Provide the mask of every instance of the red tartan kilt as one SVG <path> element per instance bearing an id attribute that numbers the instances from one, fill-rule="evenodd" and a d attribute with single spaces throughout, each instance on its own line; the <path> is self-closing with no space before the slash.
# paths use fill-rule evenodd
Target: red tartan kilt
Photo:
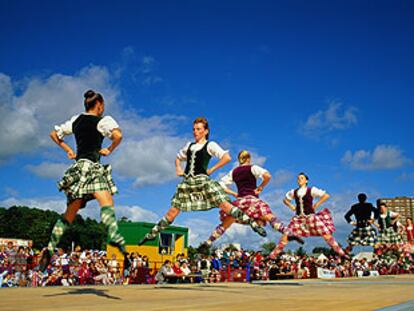
<path id="1" fill-rule="evenodd" d="M 291 230 L 292 234 L 299 237 L 320 236 L 331 234 L 335 231 L 335 226 L 331 214 L 326 208 L 317 213 L 304 216 L 294 216 L 288 226 L 288 230 Z"/>
<path id="2" fill-rule="evenodd" d="M 267 203 L 256 197 L 251 195 L 249 195 L 238 199 L 232 202 L 232 204 L 240 209 L 245 213 L 252 219 L 258 220 L 269 214 L 272 214 L 270 207 Z M 220 220 L 223 221 L 225 217 L 228 217 L 228 214 L 221 210 L 220 213 Z M 246 224 L 239 221 L 236 223 Z"/>

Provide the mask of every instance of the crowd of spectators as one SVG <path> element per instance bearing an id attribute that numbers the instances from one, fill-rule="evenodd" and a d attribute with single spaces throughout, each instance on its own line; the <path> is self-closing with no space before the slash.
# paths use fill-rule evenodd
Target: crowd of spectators
<path id="1" fill-rule="evenodd" d="M 58 249 L 55 253 L 50 264 L 45 271 L 38 271 L 37 259 L 39 254 L 34 252 L 31 245 L 17 247 L 11 243 L 0 246 L 0 281 L 1 287 L 34 286 L 63 286 L 86 285 L 114 285 L 168 283 L 183 283 L 243 281 L 295 278 L 316 278 L 318 268 L 333 271 L 336 277 L 348 277 L 369 275 L 371 271 L 377 271 L 380 275 L 410 273 L 414 273 L 414 260 L 411 248 L 392 247 L 380 250 L 371 258 L 360 258 L 354 257 L 351 261 L 334 256 L 300 255 L 289 253 L 284 253 L 275 260 L 269 259 L 260 252 L 232 249 L 214 250 L 211 255 L 203 254 L 196 254 L 192 260 L 182 254 L 177 255 L 173 261 L 167 260 L 163 263 L 150 263 L 149 258 L 137 253 L 132 253 L 122 262 L 118 261 L 115 256 L 108 258 L 105 251 L 93 250 L 83 250 L 78 246 L 74 251 L 65 253 L 62 249 Z"/>

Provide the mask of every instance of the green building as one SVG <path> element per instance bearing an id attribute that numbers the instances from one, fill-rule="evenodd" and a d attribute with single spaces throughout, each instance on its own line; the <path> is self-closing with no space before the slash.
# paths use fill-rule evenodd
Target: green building
<path id="1" fill-rule="evenodd" d="M 182 253 L 187 257 L 188 245 L 188 228 L 183 227 L 171 226 L 161 232 L 155 240 L 149 241 L 141 246 L 137 245 L 138 241 L 142 239 L 146 233 L 148 233 L 154 225 L 153 223 L 141 222 L 128 222 L 122 221 L 118 223 L 120 233 L 124 236 L 126 243 L 126 248 L 129 253 L 136 252 L 142 255 L 148 256 L 151 266 L 156 265 L 158 268 L 162 263 L 162 262 L 168 259 L 173 261 L 176 255 Z M 118 259 L 122 264 L 123 260 L 123 256 L 117 249 L 109 245 L 107 247 L 107 255 L 110 259 L 114 253 Z"/>

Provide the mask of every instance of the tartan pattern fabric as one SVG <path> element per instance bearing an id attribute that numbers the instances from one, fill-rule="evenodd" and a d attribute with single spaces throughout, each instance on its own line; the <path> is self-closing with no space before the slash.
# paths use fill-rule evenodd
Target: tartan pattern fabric
<path id="1" fill-rule="evenodd" d="M 232 202 L 233 205 L 237 207 L 250 217 L 251 219 L 258 220 L 267 215 L 272 213 L 270 207 L 267 203 L 256 197 L 251 195 L 249 195 L 238 199 Z M 220 220 L 223 221 L 228 214 L 221 210 L 220 211 Z M 248 222 L 244 222 L 240 220 L 237 220 L 237 223 L 242 224 L 248 224 Z"/>
<path id="2" fill-rule="evenodd" d="M 325 208 L 321 211 L 314 214 L 294 216 L 291 220 L 288 226 L 288 230 L 295 236 L 299 237 L 320 236 L 331 234 L 335 231 L 334 223 L 329 210 Z"/>
<path id="3" fill-rule="evenodd" d="M 385 228 L 380 234 L 378 238 L 378 243 L 383 244 L 396 244 L 403 243 L 403 241 L 401 235 L 395 232 L 392 226 L 387 228 Z"/>
<path id="4" fill-rule="evenodd" d="M 177 185 L 176 191 L 172 199 L 171 206 L 186 212 L 195 211 L 205 211 L 217 207 L 224 202 L 232 202 L 218 182 L 211 180 L 207 175 L 198 175 L 194 177 L 191 176 L 185 177 L 183 181 Z"/>
<path id="5" fill-rule="evenodd" d="M 64 175 L 58 184 L 59 191 L 64 191 L 67 197 L 68 204 L 76 199 L 83 199 L 86 201 L 93 199 L 93 193 L 106 190 L 112 195 L 118 192 L 112 177 L 112 170 L 110 165 L 103 165 L 91 161 L 87 159 L 80 159 L 66 170 Z"/>
<path id="6" fill-rule="evenodd" d="M 53 228 L 52 231 L 49 243 L 48 244 L 48 249 L 51 253 L 52 254 L 54 250 L 57 246 L 58 245 L 61 238 L 67 227 L 67 225 L 60 219 L 58 219 Z"/>
<path id="7" fill-rule="evenodd" d="M 115 214 L 115 210 L 113 206 L 105 206 L 101 207 L 101 219 L 102 223 L 106 226 L 108 232 L 108 236 L 110 241 L 119 245 L 124 245 L 125 241 L 122 235 L 120 234 Z"/>
<path id="8" fill-rule="evenodd" d="M 375 230 L 372 226 L 369 226 L 365 227 L 355 227 L 349 235 L 347 240 L 349 244 L 353 246 L 357 245 L 366 246 L 374 246 L 377 242 L 377 235 Z"/>

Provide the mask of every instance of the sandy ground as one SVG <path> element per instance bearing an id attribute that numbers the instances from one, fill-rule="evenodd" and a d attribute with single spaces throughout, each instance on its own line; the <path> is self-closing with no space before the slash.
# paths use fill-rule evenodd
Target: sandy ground
<path id="1" fill-rule="evenodd" d="M 56 311 L 75 310 L 107 310 L 111 311 L 134 310 L 245 310 L 253 311 L 264 310 L 376 310 L 392 306 L 391 310 L 414 310 L 414 276 L 389 276 L 359 279 L 317 280 L 295 280 L 261 284 L 224 283 L 216 284 L 174 285 L 156 286 L 152 285 L 130 286 L 113 286 L 34 288 L 0 288 L 0 310 L 4 311 L 13 310 L 52 310 Z"/>

